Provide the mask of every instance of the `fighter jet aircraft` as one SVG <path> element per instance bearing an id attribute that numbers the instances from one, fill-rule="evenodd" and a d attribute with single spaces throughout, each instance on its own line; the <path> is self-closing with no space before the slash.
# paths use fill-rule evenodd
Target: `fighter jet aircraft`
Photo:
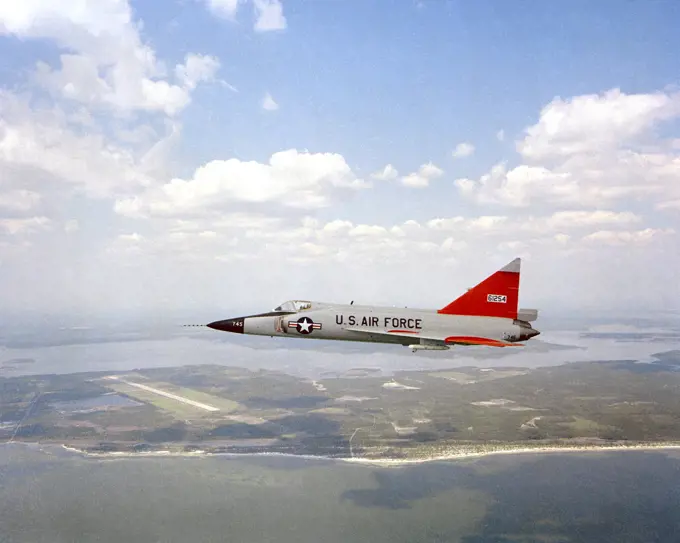
<path id="1" fill-rule="evenodd" d="M 538 311 L 534 309 L 518 309 L 518 303 L 521 259 L 517 258 L 447 305 L 437 310 L 368 306 L 297 300 L 288 301 L 268 312 L 216 321 L 206 325 L 212 329 L 242 334 L 398 344 L 407 346 L 414 352 L 421 350 L 447 350 L 453 345 L 478 345 L 496 347 L 523 346 L 519 342 L 528 340 L 540 333 L 529 324 L 537 319 Z"/>

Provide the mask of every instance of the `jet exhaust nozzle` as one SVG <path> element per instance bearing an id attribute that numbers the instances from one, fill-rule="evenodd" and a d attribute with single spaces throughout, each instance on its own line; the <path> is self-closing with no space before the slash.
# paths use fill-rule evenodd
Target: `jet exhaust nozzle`
<path id="1" fill-rule="evenodd" d="M 526 341 L 536 336 L 540 335 L 539 331 L 533 328 L 523 328 L 519 336 L 519 340 L 522 341 Z"/>

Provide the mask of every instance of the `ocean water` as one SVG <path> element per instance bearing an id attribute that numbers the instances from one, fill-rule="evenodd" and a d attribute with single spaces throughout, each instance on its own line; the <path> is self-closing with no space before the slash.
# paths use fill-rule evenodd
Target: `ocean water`
<path id="1" fill-rule="evenodd" d="M 0 539 L 1 543 L 142 542 L 259 542 L 294 543 L 409 542 L 516 543 L 520 542 L 673 543 L 680 541 L 680 453 L 627 451 L 501 456 L 384 468 L 330 460 L 276 456 L 136 458 L 102 459 L 86 458 L 59 448 L 13 444 L 0 446 Z"/>

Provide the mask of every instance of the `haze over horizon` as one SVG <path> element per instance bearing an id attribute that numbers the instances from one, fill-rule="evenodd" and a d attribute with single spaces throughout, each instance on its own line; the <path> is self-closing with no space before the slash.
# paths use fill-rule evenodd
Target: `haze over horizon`
<path id="1" fill-rule="evenodd" d="M 680 35 L 678 2 L 562 2 L 540 3 L 404 1 L 394 3 L 207 0 L 156 2 L 107 0 L 94 2 L 7 2 L 0 4 L 0 294 L 3 315 L 154 315 L 160 318 L 269 309 L 289 298 L 440 308 L 516 256 L 523 257 L 520 305 L 545 313 L 605 312 L 630 318 L 637 313 L 677 310 L 680 297 L 678 222 L 680 210 Z"/>

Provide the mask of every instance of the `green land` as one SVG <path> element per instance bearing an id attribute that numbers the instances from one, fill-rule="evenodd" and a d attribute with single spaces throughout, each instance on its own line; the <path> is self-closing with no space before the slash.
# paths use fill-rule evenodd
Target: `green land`
<path id="1" fill-rule="evenodd" d="M 376 460 L 415 460 L 459 454 L 478 454 L 498 451 L 680 444 L 680 351 L 660 354 L 657 364 L 640 364 L 628 361 L 578 363 L 536 369 L 463 367 L 442 371 L 408 371 L 385 377 L 366 371 L 360 379 L 354 373 L 311 381 L 281 373 L 211 365 L 139 370 L 135 372 L 29 376 L 0 379 L 0 439 L 4 441 L 59 443 L 91 453 L 188 452 L 275 452 Z"/>

